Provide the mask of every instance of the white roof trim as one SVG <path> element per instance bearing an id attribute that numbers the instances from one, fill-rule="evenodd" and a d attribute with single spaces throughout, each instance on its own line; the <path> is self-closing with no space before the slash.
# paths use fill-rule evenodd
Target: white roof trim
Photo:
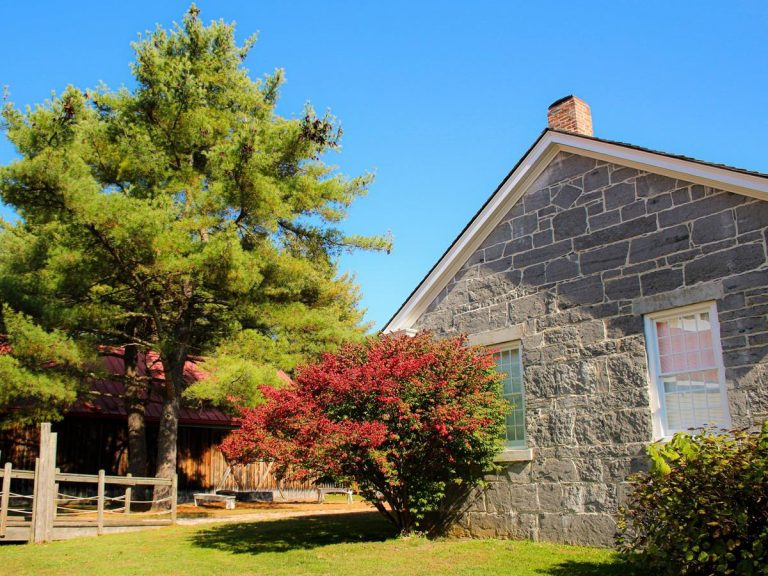
<path id="1" fill-rule="evenodd" d="M 761 199 L 768 200 L 768 178 L 653 152 L 576 135 L 547 130 L 502 184 L 487 204 L 458 238 L 433 269 L 384 328 L 384 333 L 411 328 L 432 301 L 511 208 L 560 151 L 568 152 L 630 167 Z"/>

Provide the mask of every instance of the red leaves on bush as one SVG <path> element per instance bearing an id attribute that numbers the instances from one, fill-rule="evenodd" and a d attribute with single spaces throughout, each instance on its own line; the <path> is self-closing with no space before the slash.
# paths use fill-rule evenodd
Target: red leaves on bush
<path id="1" fill-rule="evenodd" d="M 471 485 L 478 480 L 501 446 L 504 415 L 509 408 L 500 395 L 499 380 L 492 357 L 485 350 L 467 347 L 465 339 L 433 340 L 431 334 L 423 333 L 414 337 L 385 335 L 361 344 L 347 344 L 334 354 L 325 354 L 319 362 L 300 368 L 294 385 L 282 389 L 264 388 L 265 404 L 241 411 L 240 426 L 221 446 L 229 461 L 248 462 L 260 459 L 274 461 L 278 474 L 289 478 L 330 477 L 338 480 L 357 482 L 362 494 L 372 500 L 382 497 L 390 506 L 393 521 L 403 530 L 413 529 L 426 514 L 439 508 L 451 484 Z"/>

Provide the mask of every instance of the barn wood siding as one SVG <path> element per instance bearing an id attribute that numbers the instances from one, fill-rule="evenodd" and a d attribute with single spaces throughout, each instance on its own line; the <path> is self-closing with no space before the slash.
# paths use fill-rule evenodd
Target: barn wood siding
<path id="1" fill-rule="evenodd" d="M 112 419 L 86 419 L 69 417 L 53 425 L 53 430 L 58 433 L 57 466 L 64 472 L 95 474 L 102 468 L 109 475 L 123 475 L 127 472 L 128 454 L 126 422 Z M 218 447 L 228 433 L 229 429 L 186 426 L 179 426 L 178 459 L 179 490 L 213 490 L 220 483 L 227 469 L 227 463 Z M 38 452 L 39 428 L 29 426 L 0 430 L 0 463 L 11 462 L 14 468 L 33 470 Z M 315 486 L 310 482 L 296 483 L 284 482 L 279 485 L 270 468 L 268 463 L 258 462 L 245 467 L 236 467 L 232 471 L 242 490 L 292 489 L 308 489 Z M 150 475 L 155 466 L 157 434 L 157 425 L 149 422 L 147 429 Z M 235 488 L 234 482 L 230 479 L 226 484 L 226 488 Z"/>

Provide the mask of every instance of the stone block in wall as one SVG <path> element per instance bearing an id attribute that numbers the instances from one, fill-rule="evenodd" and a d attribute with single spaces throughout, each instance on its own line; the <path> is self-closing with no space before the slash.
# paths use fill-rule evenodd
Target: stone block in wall
<path id="1" fill-rule="evenodd" d="M 532 476 L 534 482 L 553 482 L 557 483 L 564 482 L 573 482 L 578 481 L 579 477 L 575 461 L 570 459 L 543 458 L 545 459 L 538 459 L 534 464 Z"/>
<path id="2" fill-rule="evenodd" d="M 538 485 L 539 490 L 538 491 L 540 512 L 547 512 L 551 513 L 558 512 L 562 512 L 563 502 L 563 485 L 559 483 L 543 482 Z"/>
<path id="3" fill-rule="evenodd" d="M 717 195 L 699 199 L 658 213 L 658 219 L 659 227 L 666 228 L 677 225 L 681 223 L 694 220 L 724 211 L 732 209 L 748 201 L 747 197 L 740 195 L 724 192 Z"/>
<path id="4" fill-rule="evenodd" d="M 606 211 L 591 215 L 588 218 L 588 224 L 591 233 L 617 225 L 622 221 L 622 215 L 619 209 Z"/>
<path id="5" fill-rule="evenodd" d="M 739 234 L 742 234 L 750 231 L 768 227 L 768 202 L 762 201 L 739 207 L 735 211 Z"/>
<path id="6" fill-rule="evenodd" d="M 531 213 L 515 218 L 511 222 L 511 239 L 518 239 L 524 237 L 528 237 L 538 230 L 538 218 L 535 213 Z"/>
<path id="7" fill-rule="evenodd" d="M 638 170 L 628 167 L 617 165 L 611 165 L 610 176 L 610 180 L 612 184 L 634 178 L 639 174 Z"/>
<path id="8" fill-rule="evenodd" d="M 763 346 L 754 346 L 740 350 L 731 350 L 723 353 L 724 361 L 727 366 L 753 366 L 765 362 L 768 357 L 768 345 Z"/>
<path id="9" fill-rule="evenodd" d="M 523 252 L 519 252 L 514 255 L 513 264 L 515 268 L 523 268 L 537 264 L 544 263 L 550 260 L 564 256 L 571 252 L 571 245 L 570 241 L 560 241 L 550 245 L 534 249 Z"/>
<path id="10" fill-rule="evenodd" d="M 515 539 L 526 539 L 534 541 L 539 541 L 538 530 L 538 514 L 530 513 L 521 513 L 517 514 L 513 514 L 511 518 L 511 527 L 509 537 Z"/>
<path id="11" fill-rule="evenodd" d="M 505 482 L 494 482 L 485 486 L 483 496 L 485 504 L 485 511 L 490 514 L 509 514 L 515 510 L 511 501 L 511 496 L 510 485 Z"/>
<path id="12" fill-rule="evenodd" d="M 546 267 L 544 263 L 528 266 L 523 272 L 522 281 L 522 285 L 529 289 L 538 287 L 546 284 L 546 277 L 545 275 Z"/>
<path id="13" fill-rule="evenodd" d="M 753 288 L 764 289 L 766 281 L 766 273 L 763 269 L 759 271 L 753 271 L 732 276 L 724 279 L 723 284 L 724 289 L 728 292 Z"/>
<path id="14" fill-rule="evenodd" d="M 615 184 L 607 188 L 603 192 L 603 196 L 605 199 L 605 210 L 612 210 L 630 204 L 635 201 L 635 182 L 623 182 L 620 184 Z"/>
<path id="15" fill-rule="evenodd" d="M 637 190 L 638 197 L 651 197 L 677 188 L 677 184 L 676 180 L 665 176 L 653 173 L 647 173 L 637 177 L 635 181 Z"/>
<path id="16" fill-rule="evenodd" d="M 728 398 L 729 410 L 732 421 L 733 427 L 747 427 L 752 425 L 751 416 L 753 407 L 750 402 L 748 390 L 743 388 L 734 389 L 730 388 L 727 393 Z"/>
<path id="17" fill-rule="evenodd" d="M 639 355 L 620 354 L 611 357 L 607 359 L 607 367 L 611 390 L 626 388 L 643 388 L 647 387 L 647 362 L 644 355 Z"/>
<path id="18" fill-rule="evenodd" d="M 640 279 L 642 294 L 646 296 L 674 291 L 684 285 L 683 269 L 676 269 L 664 268 L 657 270 L 651 271 L 641 275 Z"/>
<path id="19" fill-rule="evenodd" d="M 646 206 L 642 200 L 638 200 L 621 208 L 621 220 L 626 221 L 635 219 L 641 217 L 647 213 Z"/>
<path id="20" fill-rule="evenodd" d="M 614 411 L 624 408 L 639 408 L 648 409 L 650 404 L 649 385 L 641 387 L 618 387 L 612 388 L 608 394 L 602 394 L 593 398 L 592 407 L 593 410 Z"/>
<path id="21" fill-rule="evenodd" d="M 548 296 L 544 293 L 537 293 L 531 295 L 518 298 L 511 301 L 508 306 L 508 316 L 510 324 L 518 324 L 547 313 L 548 307 Z"/>
<path id="22" fill-rule="evenodd" d="M 485 489 L 477 485 L 468 495 L 462 505 L 467 512 L 487 512 L 485 501 Z"/>
<path id="23" fill-rule="evenodd" d="M 639 277 L 640 276 L 635 275 L 631 276 L 618 278 L 605 282 L 605 291 L 606 297 L 612 300 L 624 300 L 634 298 L 641 295 Z"/>
<path id="24" fill-rule="evenodd" d="M 612 514 L 616 513 L 619 504 L 617 490 L 617 486 L 613 484 L 598 482 L 600 483 L 584 483 L 580 485 L 581 489 L 580 493 L 582 509 L 586 513 L 595 512 L 602 512 Z"/>
<path id="25" fill-rule="evenodd" d="M 603 478 L 603 468 L 601 459 L 597 458 L 586 458 L 578 460 L 577 464 L 577 469 L 580 481 L 585 482 L 602 482 Z"/>
<path id="26" fill-rule="evenodd" d="M 587 251 L 580 254 L 579 260 L 582 273 L 586 275 L 622 267 L 625 265 L 629 248 L 629 241 L 623 241 Z"/>
<path id="27" fill-rule="evenodd" d="M 564 308 L 588 304 L 594 304 L 602 301 L 604 288 L 602 281 L 599 275 L 596 275 L 579 279 L 564 283 L 559 284 L 557 288 L 560 299 L 560 307 Z"/>
<path id="28" fill-rule="evenodd" d="M 601 342 L 606 338 L 606 329 L 604 321 L 599 319 L 585 322 L 578 324 L 577 329 L 577 335 L 582 345 L 587 346 Z"/>
<path id="29" fill-rule="evenodd" d="M 571 279 L 578 277 L 581 274 L 578 259 L 574 254 L 557 258 L 546 263 L 545 272 L 545 279 L 547 283 L 553 283 Z"/>
<path id="30" fill-rule="evenodd" d="M 526 371 L 526 391 L 528 395 L 537 398 L 551 398 L 571 394 L 582 394 L 596 390 L 604 381 L 599 367 L 591 362 L 557 362 L 555 363 L 546 363 L 536 366 L 530 366 Z M 564 343 L 553 346 L 545 346 L 544 349 L 559 348 L 565 353 L 566 349 Z"/>
<path id="31" fill-rule="evenodd" d="M 506 481 L 512 484 L 523 484 L 531 482 L 532 469 L 533 467 L 532 462 L 516 462 L 505 465 L 503 476 Z"/>
<path id="32" fill-rule="evenodd" d="M 601 188 L 609 184 L 610 180 L 609 170 L 609 166 L 604 165 L 584 174 L 583 181 L 583 187 L 585 192 L 587 192 Z"/>
<path id="33" fill-rule="evenodd" d="M 548 228 L 536 233 L 532 234 L 533 246 L 537 248 L 542 247 L 546 245 L 552 244 L 554 240 L 553 232 L 551 228 Z"/>
<path id="34" fill-rule="evenodd" d="M 477 513 L 468 513 L 468 525 L 470 533 L 475 537 L 480 538 L 508 537 L 512 530 L 512 518 L 511 514 L 499 514 Z"/>
<path id="35" fill-rule="evenodd" d="M 552 184 L 561 182 L 582 174 L 593 169 L 596 165 L 596 160 L 584 156 L 559 153 L 542 173 L 537 182 L 544 182 Z"/>
<path id="36" fill-rule="evenodd" d="M 481 278 L 471 279 L 466 284 L 467 301 L 470 303 L 478 303 L 482 304 L 494 299 L 516 292 L 516 286 L 512 283 L 506 275 L 496 274 L 484 274 Z"/>
<path id="37" fill-rule="evenodd" d="M 549 187 L 541 189 L 530 191 L 523 197 L 524 208 L 526 213 L 534 212 L 549 205 L 551 200 L 550 191 Z"/>
<path id="38" fill-rule="evenodd" d="M 512 511 L 519 512 L 525 512 L 536 511 L 539 505 L 538 498 L 538 486 L 535 484 L 508 484 L 509 492 L 509 504 Z"/>
<path id="39" fill-rule="evenodd" d="M 616 520 L 614 516 L 610 514 L 581 514 L 564 516 L 562 522 L 562 526 L 564 533 L 561 541 L 568 544 L 576 544 L 596 546 L 612 546 L 614 542 L 614 536 L 616 532 Z"/>
<path id="40" fill-rule="evenodd" d="M 587 250 L 595 247 L 604 246 L 611 243 L 636 237 L 645 234 L 655 232 L 657 228 L 656 218 L 652 216 L 644 216 L 632 220 L 626 221 L 604 229 L 590 232 L 591 233 L 574 239 L 574 248 L 577 250 Z"/>
<path id="41" fill-rule="evenodd" d="M 618 506 L 624 506 L 628 503 L 629 499 L 635 488 L 635 484 L 630 482 L 622 481 L 616 483 L 616 495 Z"/>
<path id="42" fill-rule="evenodd" d="M 669 193 L 664 193 L 647 199 L 645 203 L 645 208 L 649 214 L 665 210 L 673 206 L 673 201 L 671 192 Z"/>
<path id="43" fill-rule="evenodd" d="M 442 309 L 431 313 L 423 315 L 415 326 L 419 330 L 429 330 L 438 333 L 447 333 L 451 331 L 453 327 L 453 313 L 449 310 Z"/>
<path id="44" fill-rule="evenodd" d="M 481 248 L 486 248 L 498 244 L 506 242 L 512 239 L 512 229 L 509 223 L 503 222 L 490 232 L 481 245 Z"/>
<path id="45" fill-rule="evenodd" d="M 734 236 L 736 232 L 736 226 L 733 211 L 726 211 L 714 215 L 696 220 L 693 223 L 691 237 L 693 243 L 697 245 L 706 244 L 723 240 Z"/>
<path id="46" fill-rule="evenodd" d="M 602 476 L 603 480 L 607 482 L 617 482 L 624 481 L 631 474 L 631 457 L 621 457 L 617 458 L 605 458 L 601 460 Z"/>
<path id="47" fill-rule="evenodd" d="M 562 410 L 551 412 L 549 419 L 549 438 L 551 443 L 557 445 L 571 445 L 575 443 L 574 430 L 576 418 L 576 414 L 574 411 Z"/>
<path id="48" fill-rule="evenodd" d="M 652 430 L 650 412 L 649 408 L 632 408 L 609 413 L 579 414 L 575 422 L 574 431 L 575 438 L 579 444 L 599 444 L 603 443 L 616 444 L 642 442 L 652 442 Z"/>
<path id="49" fill-rule="evenodd" d="M 578 197 L 582 194 L 582 190 L 579 188 L 570 184 L 565 184 L 555 189 L 553 194 L 552 203 L 562 209 L 567 209 L 571 207 Z"/>
<path id="50" fill-rule="evenodd" d="M 578 514 L 584 512 L 584 484 L 578 483 L 565 483 L 561 485 L 562 489 L 561 512 Z"/>
<path id="51" fill-rule="evenodd" d="M 644 325 L 642 316 L 635 314 L 627 314 L 610 318 L 605 321 L 606 331 L 607 337 L 611 339 L 622 338 L 626 338 L 632 336 L 643 335 Z"/>
<path id="52" fill-rule="evenodd" d="M 709 280 L 731 276 L 753 270 L 765 264 L 765 248 L 761 243 L 742 245 L 723 251 L 706 255 L 685 265 L 685 284 L 690 285 Z M 765 275 L 761 282 L 765 285 Z"/>
<path id="53" fill-rule="evenodd" d="M 503 245 L 503 256 L 508 256 L 533 249 L 532 236 L 528 235 L 520 238 L 517 238 Z"/>
<path id="54" fill-rule="evenodd" d="M 691 245 L 689 230 L 687 225 L 681 225 L 663 229 L 658 232 L 632 239 L 629 254 L 629 258 L 628 263 L 633 264 L 656 259 L 667 255 L 689 249 Z"/>
<path id="55" fill-rule="evenodd" d="M 579 236 L 585 233 L 587 229 L 587 213 L 586 208 L 582 206 L 578 206 L 561 212 L 554 216 L 552 223 L 553 227 L 555 240 L 558 241 Z"/>
<path id="56" fill-rule="evenodd" d="M 459 332 L 466 333 L 477 333 L 489 330 L 489 312 L 488 308 L 481 308 L 479 309 L 470 311 L 465 313 L 455 314 L 453 320 L 454 326 Z"/>

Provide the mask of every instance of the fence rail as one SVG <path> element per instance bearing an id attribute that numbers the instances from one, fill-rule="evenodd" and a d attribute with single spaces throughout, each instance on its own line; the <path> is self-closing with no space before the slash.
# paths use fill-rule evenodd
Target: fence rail
<path id="1" fill-rule="evenodd" d="M 0 472 L 2 481 L 0 495 L 0 542 L 8 536 L 10 528 L 27 529 L 29 542 L 46 542 L 52 539 L 55 528 L 95 528 L 98 535 L 102 535 L 106 526 L 152 526 L 176 523 L 178 480 L 176 474 L 170 479 L 160 478 L 106 475 L 103 469 L 97 475 L 64 473 L 55 468 L 56 444 L 56 434 L 51 432 L 50 423 L 41 425 L 39 458 L 35 461 L 35 471 L 14 469 L 11 463 L 6 463 Z M 135 498 L 134 487 L 151 487 L 164 486 L 170 489 L 167 497 L 150 500 L 139 500 Z M 67 484 L 80 484 L 95 485 L 96 494 L 92 496 L 68 495 L 62 487 Z M 32 494 L 13 492 L 13 481 L 19 491 L 18 481 L 33 482 Z M 107 495 L 107 485 L 120 487 L 122 494 L 115 496 Z M 137 509 L 151 507 L 148 511 Z"/>

